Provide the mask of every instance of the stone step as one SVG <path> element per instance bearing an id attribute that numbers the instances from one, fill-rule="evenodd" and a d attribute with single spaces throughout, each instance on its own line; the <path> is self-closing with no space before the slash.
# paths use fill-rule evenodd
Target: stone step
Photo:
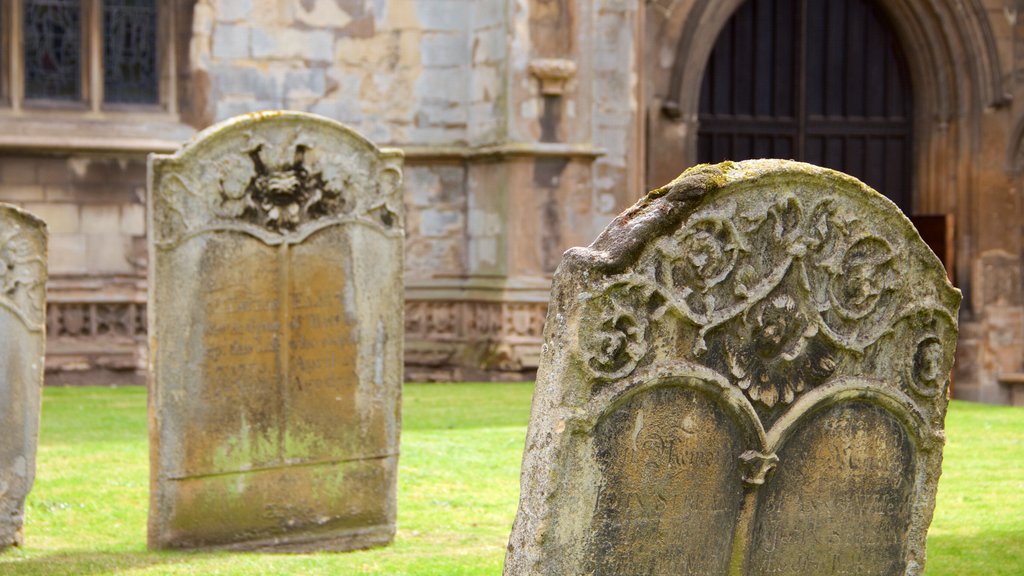
<path id="1" fill-rule="evenodd" d="M 1024 372 L 1011 372 L 998 375 L 998 381 L 1002 384 L 1013 386 L 1024 386 Z"/>

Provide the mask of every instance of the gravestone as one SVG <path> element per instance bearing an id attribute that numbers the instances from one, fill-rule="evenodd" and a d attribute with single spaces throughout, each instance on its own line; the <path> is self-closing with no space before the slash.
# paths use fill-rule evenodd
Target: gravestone
<path id="1" fill-rule="evenodd" d="M 47 237 L 45 224 L 35 217 L 12 206 L 0 203 L 0 339 L 4 343 L 0 350 L 0 551 L 12 545 L 21 545 L 25 501 L 34 481 L 44 367 L 45 341 L 45 287 L 47 278 L 46 259 Z"/>
<path id="2" fill-rule="evenodd" d="M 400 189 L 402 152 L 381 149 L 338 122 L 303 113 L 267 112 L 237 117 L 204 131 L 174 155 L 149 157 L 150 252 L 149 310 L 151 369 L 150 408 L 151 459 L 150 546 L 156 548 L 222 548 L 297 551 L 359 549 L 391 542 L 395 529 L 395 498 L 403 359 L 403 265 L 404 213 Z"/>
<path id="3" fill-rule="evenodd" d="M 506 556 L 505 575 L 672 575 L 899 576 L 921 574 L 941 463 L 948 380 L 955 346 L 960 293 L 948 283 L 942 266 L 894 204 L 849 176 L 793 161 L 757 160 L 693 168 L 620 215 L 590 247 L 568 250 L 556 274 L 522 469 L 521 500 Z"/>

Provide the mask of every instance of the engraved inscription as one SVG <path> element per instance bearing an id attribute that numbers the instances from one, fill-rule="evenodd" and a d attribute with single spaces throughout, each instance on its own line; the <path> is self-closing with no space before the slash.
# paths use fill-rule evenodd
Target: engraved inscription
<path id="1" fill-rule="evenodd" d="M 351 300 L 352 287 L 347 285 L 351 276 L 346 263 L 348 242 L 341 228 L 322 230 L 301 245 L 293 246 L 290 252 L 289 300 L 290 306 L 289 335 L 289 376 L 287 398 L 288 435 L 286 441 L 286 452 L 291 460 L 343 458 L 357 457 L 387 451 L 383 444 L 368 445 L 360 440 L 366 433 L 360 423 L 360 411 L 367 407 L 357 405 L 356 397 L 359 383 L 357 371 L 357 348 L 353 333 L 355 312 L 346 308 L 346 289 Z"/>
<path id="2" fill-rule="evenodd" d="M 735 426 L 716 401 L 698 390 L 677 386 L 666 386 L 639 393 L 600 422 L 595 432 L 595 454 L 603 475 L 593 515 L 588 573 L 608 576 L 626 574 L 676 574 L 696 576 L 723 572 L 728 564 L 734 523 L 743 496 L 738 467 L 742 447 Z M 687 533 L 685 540 L 677 536 Z"/>
<path id="3" fill-rule="evenodd" d="M 762 490 L 754 536 L 749 575 L 819 576 L 823 574 L 858 576 L 890 576 L 903 574 L 905 559 L 905 539 L 911 520 L 914 470 L 914 449 L 900 423 L 882 408 L 863 402 L 839 404 L 809 417 L 779 451 L 782 464 Z"/>
<path id="4" fill-rule="evenodd" d="M 271 463 L 278 457 L 277 433 L 280 423 L 277 382 L 282 370 L 279 364 L 280 301 L 275 275 L 259 271 L 267 258 L 273 258 L 274 249 L 252 241 L 237 242 L 232 239 L 210 239 L 202 264 L 209 289 L 201 303 L 205 317 L 204 325 L 195 327 L 202 332 L 202 409 L 189 417 L 187 469 L 196 473 L 233 471 Z"/>

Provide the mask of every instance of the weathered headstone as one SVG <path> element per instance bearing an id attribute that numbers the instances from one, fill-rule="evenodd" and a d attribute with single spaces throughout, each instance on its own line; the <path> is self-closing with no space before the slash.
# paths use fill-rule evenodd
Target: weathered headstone
<path id="1" fill-rule="evenodd" d="M 404 211 L 401 196 L 401 151 L 381 150 L 338 122 L 303 113 L 267 112 L 238 117 L 204 131 L 173 156 L 150 156 L 150 208 L 151 492 L 149 538 L 151 547 L 220 547 L 283 550 L 345 550 L 385 544 L 393 540 L 402 376 Z"/>
<path id="2" fill-rule="evenodd" d="M 7 204 L 0 204 L 0 339 L 4 343 L 0 350 L 0 550 L 21 544 L 25 500 L 34 482 L 44 367 L 45 341 L 45 302 L 47 233 L 44 222 L 27 213 Z"/>
<path id="3" fill-rule="evenodd" d="M 955 346 L 960 293 L 948 283 L 942 266 L 894 204 L 847 175 L 795 162 L 761 160 L 695 167 L 619 216 L 589 248 L 569 250 L 556 274 L 522 471 L 522 495 L 506 558 L 505 575 L 674 575 L 899 576 L 921 574 L 941 462 L 947 384 Z"/>

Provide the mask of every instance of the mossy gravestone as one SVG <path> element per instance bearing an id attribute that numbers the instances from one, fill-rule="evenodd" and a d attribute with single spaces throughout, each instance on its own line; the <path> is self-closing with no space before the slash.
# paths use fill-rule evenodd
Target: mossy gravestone
<path id="1" fill-rule="evenodd" d="M 955 344 L 960 293 L 948 283 L 942 266 L 896 206 L 855 179 L 835 172 L 796 162 L 763 160 L 695 167 L 619 216 L 589 248 L 568 251 L 555 277 L 522 472 L 522 495 L 506 558 L 505 575 L 674 575 L 899 576 L 921 574 L 941 461 L 948 380 Z"/>
<path id="2" fill-rule="evenodd" d="M 4 343 L 0 349 L 0 550 L 21 544 L 25 501 L 34 481 L 45 351 L 45 301 L 47 236 L 45 226 L 41 220 L 12 206 L 0 203 L 0 339 Z"/>
<path id="3" fill-rule="evenodd" d="M 173 156 L 150 156 L 150 210 L 151 496 L 149 531 L 150 547 L 220 547 L 283 550 L 345 550 L 389 543 L 394 536 L 403 335 L 403 211 L 400 187 L 401 152 L 379 149 L 341 124 L 308 114 L 267 112 L 239 117 L 208 129 Z"/>

